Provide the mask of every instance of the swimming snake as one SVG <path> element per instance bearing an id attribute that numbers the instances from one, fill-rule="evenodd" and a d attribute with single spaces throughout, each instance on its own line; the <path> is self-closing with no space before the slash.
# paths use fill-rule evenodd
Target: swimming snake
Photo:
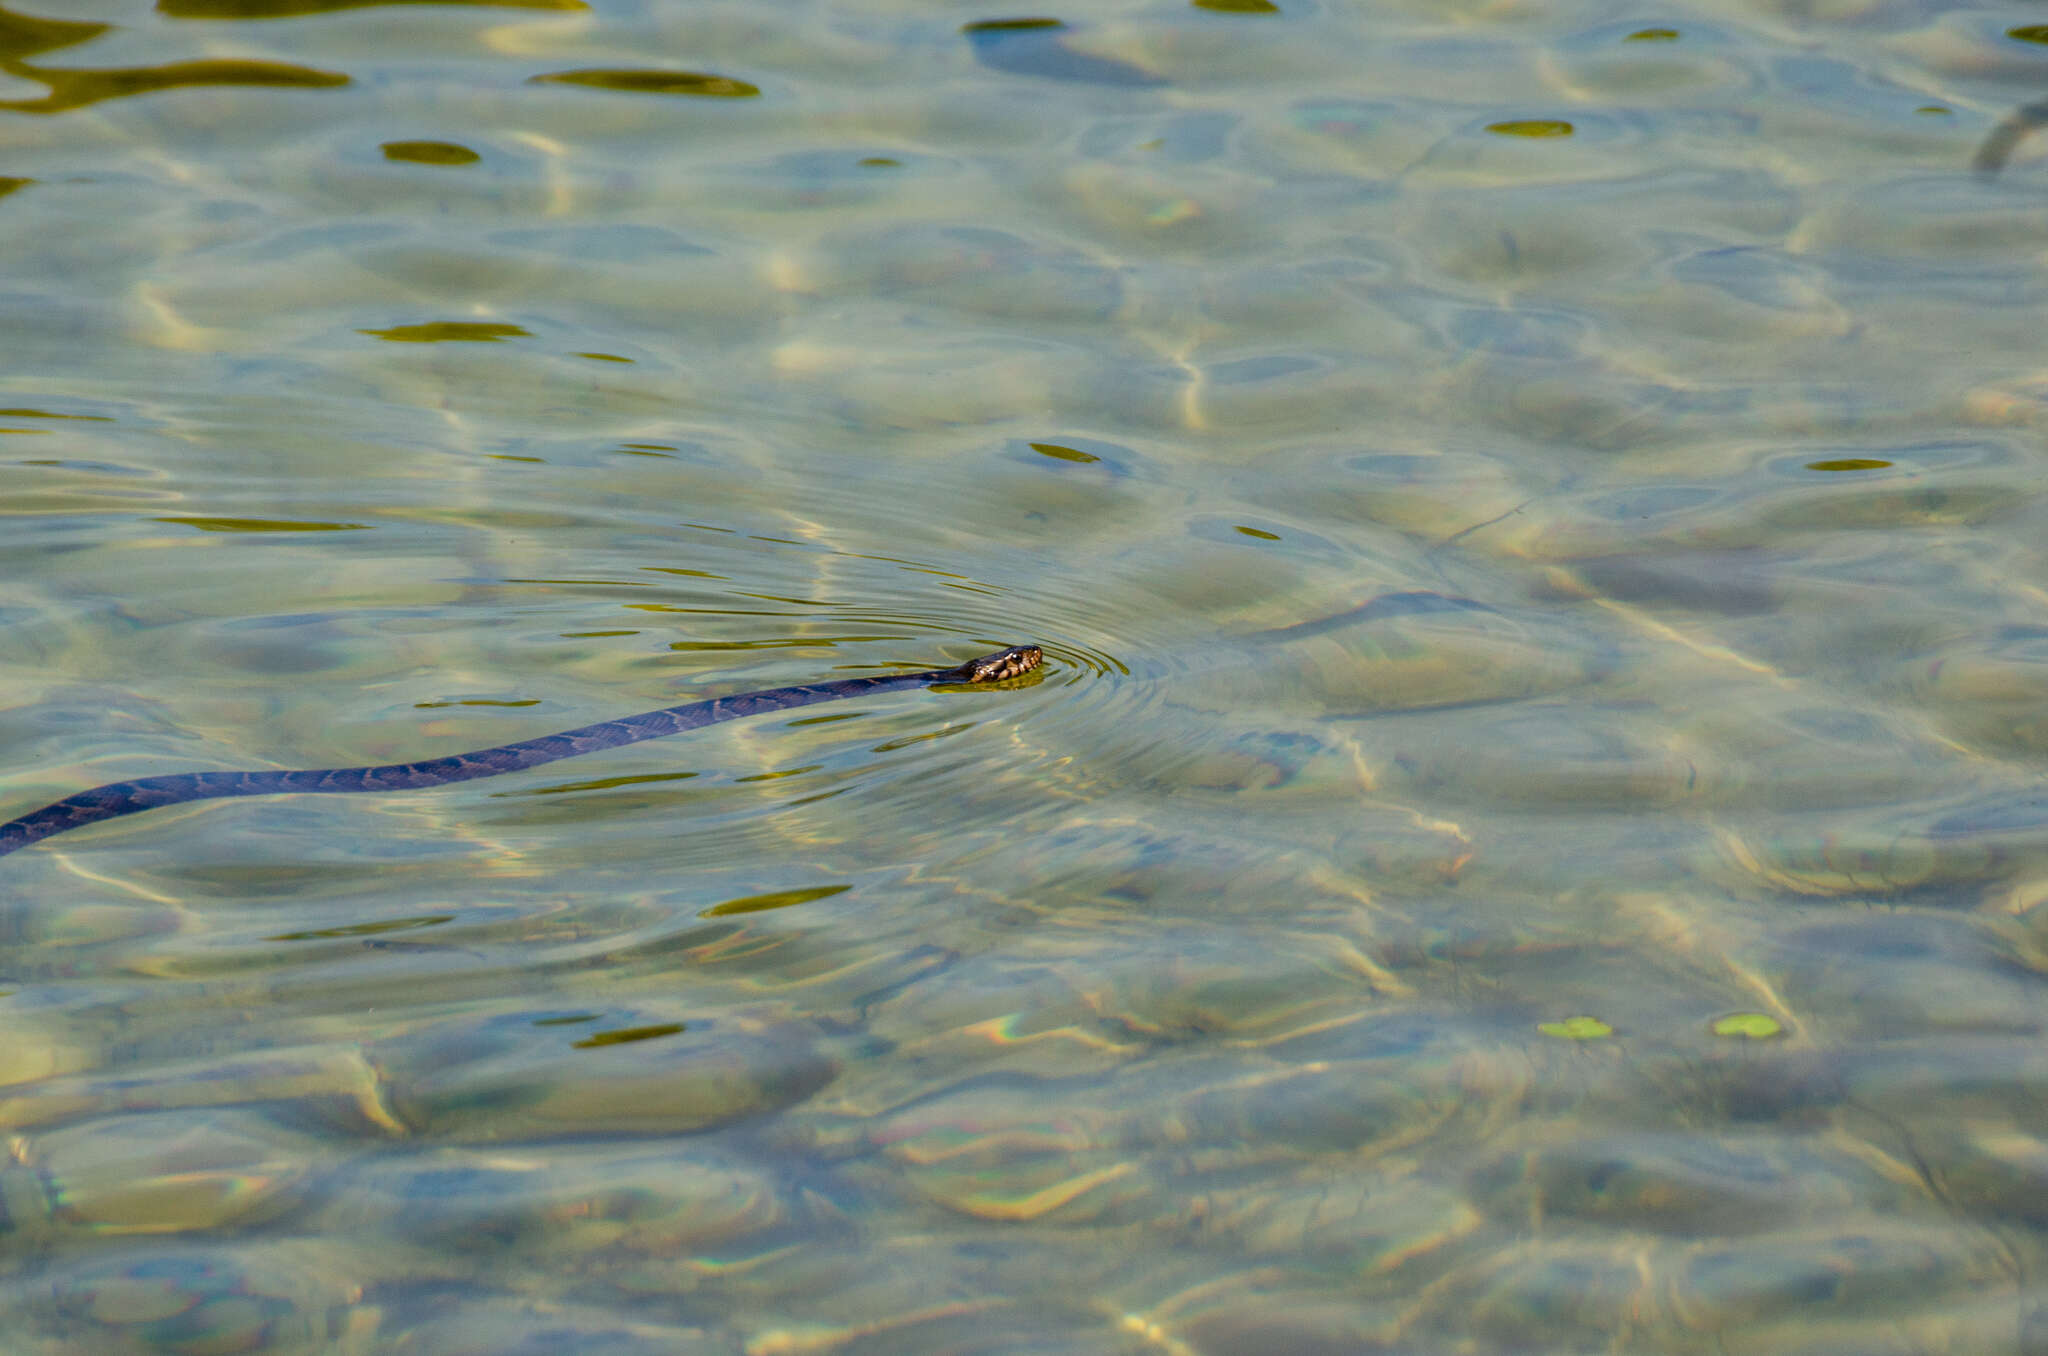
<path id="1" fill-rule="evenodd" d="M 749 716 L 876 693 L 947 684 L 991 684 L 1029 673 L 1043 661 L 1039 646 L 1014 646 L 952 667 L 905 674 L 885 674 L 749 692 L 684 704 L 481 750 L 410 763 L 330 769 L 202 772 L 159 775 L 108 784 L 77 793 L 0 826 L 0 856 L 50 837 L 91 823 L 174 804 L 216 798 L 295 793 L 353 793 L 423 789 L 498 775 Z"/>

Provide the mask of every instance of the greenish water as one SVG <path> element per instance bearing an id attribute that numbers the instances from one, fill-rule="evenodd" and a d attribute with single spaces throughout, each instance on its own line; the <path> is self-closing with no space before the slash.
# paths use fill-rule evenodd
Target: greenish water
<path id="1" fill-rule="evenodd" d="M 2004 118 L 2048 92 L 2048 48 L 2024 5 L 1118 3 L 1049 11 L 886 4 L 78 0 L 0 14 L 0 819 L 96 784 L 169 771 L 347 766 L 435 757 L 727 692 L 953 662 L 1009 642 L 1045 646 L 1043 674 L 1008 690 L 903 692 L 740 722 L 502 778 L 403 794 L 206 802 L 95 825 L 0 860 L 0 1323 L 19 1352 L 1159 1353 L 2048 1351 L 2048 514 L 2047 133 Z"/>

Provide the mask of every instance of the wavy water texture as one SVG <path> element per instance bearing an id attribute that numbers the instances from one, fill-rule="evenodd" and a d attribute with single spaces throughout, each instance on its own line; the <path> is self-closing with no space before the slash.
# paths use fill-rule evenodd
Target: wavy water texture
<path id="1" fill-rule="evenodd" d="M 1993 7 L 1682 2 L 1648 15 L 1599 6 L 1220 0 L 1038 11 L 766 0 L 163 0 L 0 14 L 0 550 L 0 819 L 110 784 L 164 803 L 0 860 L 0 1191 L 10 1243 L 0 1326 L 23 1351 L 812 1352 L 1874 1352 L 2047 1350 L 2043 976 L 2048 973 L 2048 513 L 2040 475 L 2044 32 Z M 628 743 L 616 718 L 794 691 L 825 696 Z M 1011 685 L 927 685 L 937 667 L 1027 641 L 1045 663 Z"/>

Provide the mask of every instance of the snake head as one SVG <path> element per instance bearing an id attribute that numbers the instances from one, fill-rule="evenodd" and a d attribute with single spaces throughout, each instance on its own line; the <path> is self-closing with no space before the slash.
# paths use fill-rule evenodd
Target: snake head
<path id="1" fill-rule="evenodd" d="M 960 681 L 977 684 L 997 682 L 1017 677 L 1036 669 L 1042 663 L 1042 649 L 1034 644 L 1012 647 L 967 661 L 959 667 Z"/>

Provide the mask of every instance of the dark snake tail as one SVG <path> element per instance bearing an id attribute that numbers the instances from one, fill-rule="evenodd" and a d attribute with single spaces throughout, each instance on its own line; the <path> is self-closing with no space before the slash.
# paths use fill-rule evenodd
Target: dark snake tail
<path id="1" fill-rule="evenodd" d="M 1997 175 L 2004 167 L 2016 147 L 2031 131 L 2048 123 L 2048 100 L 2027 105 L 2017 109 L 1998 124 L 1979 147 L 1973 159 L 1972 168 L 1979 175 L 1987 178 Z"/>
<path id="2" fill-rule="evenodd" d="M 864 695 L 945 684 L 988 684 L 1026 674 L 1039 666 L 1043 654 L 1037 646 L 1017 646 L 954 667 L 908 674 L 874 676 L 751 692 L 680 705 L 491 748 L 413 763 L 333 769 L 169 774 L 107 784 L 65 798 L 0 826 L 0 856 L 13 852 L 56 834 L 97 822 L 178 803 L 217 798 L 294 793 L 352 793 L 422 789 L 514 772 L 563 759 L 667 736 L 739 718 Z"/>

